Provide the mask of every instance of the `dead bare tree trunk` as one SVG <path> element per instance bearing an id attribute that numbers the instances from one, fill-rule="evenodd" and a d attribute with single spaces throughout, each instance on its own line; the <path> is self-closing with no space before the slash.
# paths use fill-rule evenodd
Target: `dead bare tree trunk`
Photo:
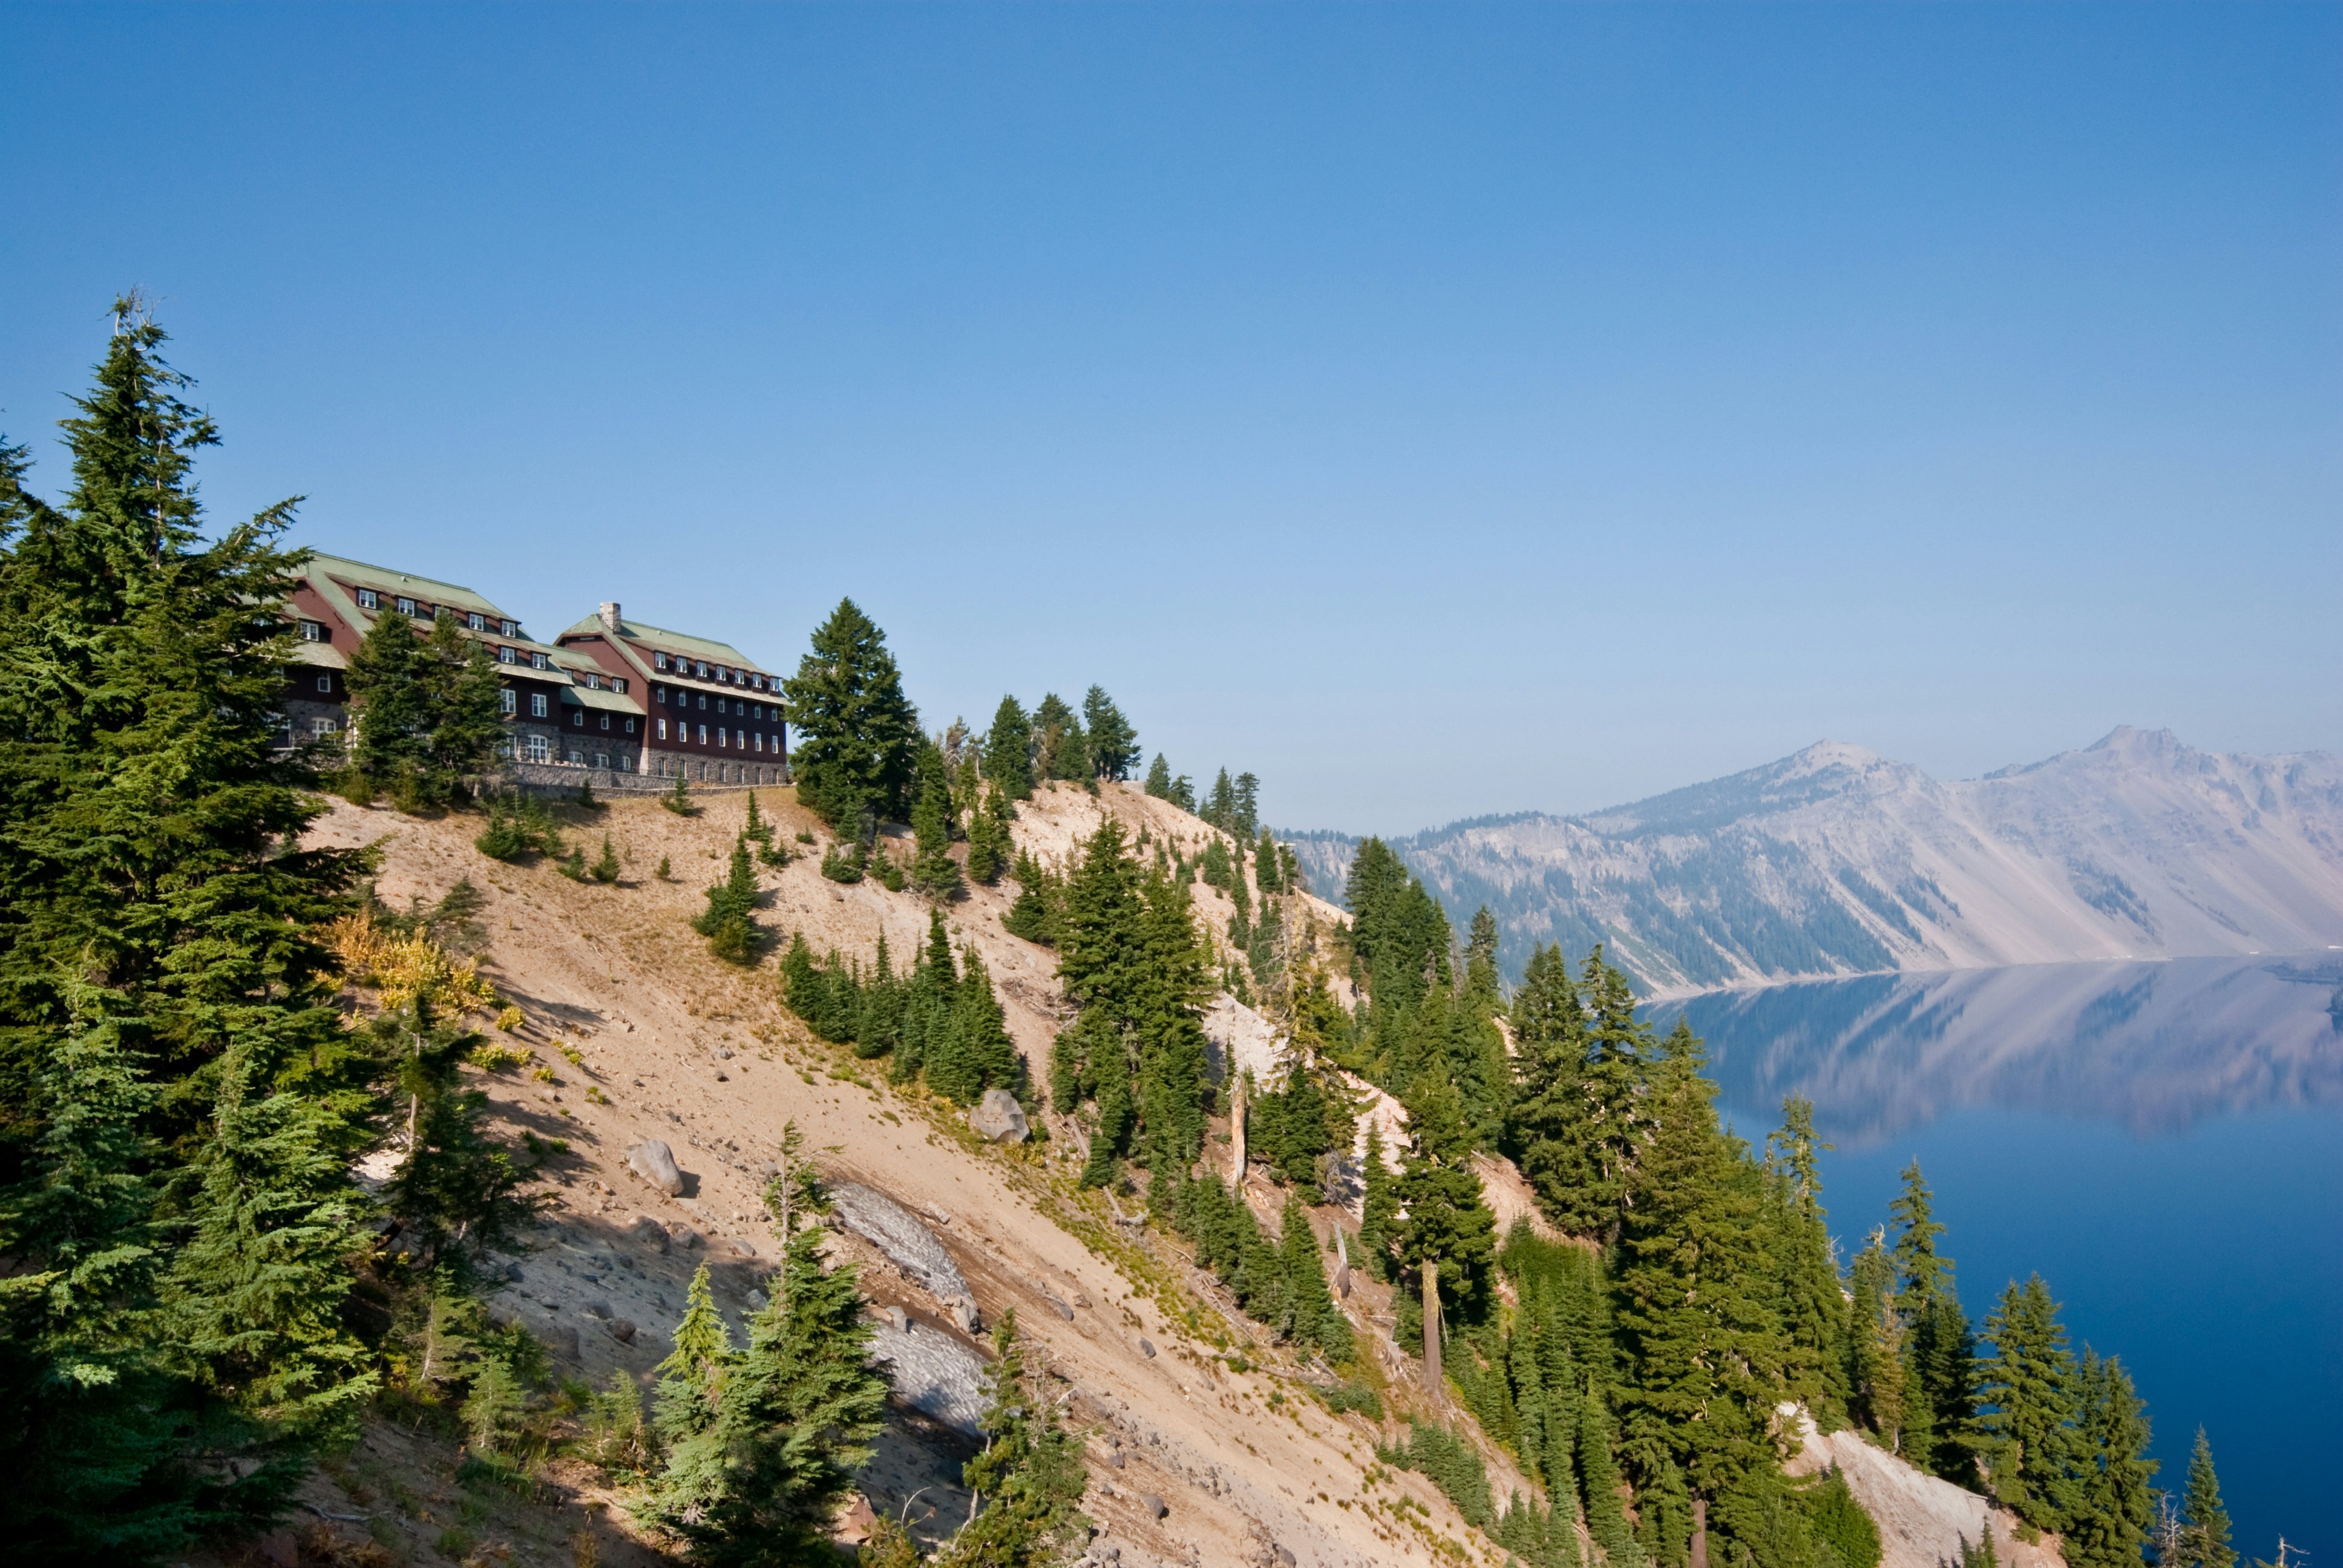
<path id="1" fill-rule="evenodd" d="M 1436 1405 L 1444 1404 L 1444 1380 L 1443 1375 L 1440 1334 L 1440 1302 L 1438 1285 L 1438 1265 L 1435 1260 L 1426 1259 L 1423 1265 L 1423 1371 L 1424 1382 Z"/>
<path id="2" fill-rule="evenodd" d="M 1246 1111 L 1243 1074 L 1232 1059 L 1231 1074 L 1232 1089 L 1232 1141 L 1233 1153 L 1232 1165 L 1232 1185 L 1240 1190 L 1244 1183 L 1247 1166 Z"/>
<path id="3" fill-rule="evenodd" d="M 1689 1551 L 1688 1568 L 1708 1568 L 1708 1557 L 1705 1525 L 1707 1506 L 1706 1500 L 1696 1494 L 1693 1500 L 1693 1530 Z"/>

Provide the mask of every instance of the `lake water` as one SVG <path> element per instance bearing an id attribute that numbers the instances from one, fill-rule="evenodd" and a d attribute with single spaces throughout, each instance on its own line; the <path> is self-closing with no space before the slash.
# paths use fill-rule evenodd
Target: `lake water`
<path id="1" fill-rule="evenodd" d="M 1905 1164 L 1916 1156 L 1931 1183 L 1965 1306 L 1980 1322 L 2006 1280 L 2042 1273 L 2076 1342 L 2123 1358 L 2148 1404 L 2162 1484 L 2179 1493 L 2195 1428 L 2207 1429 L 2242 1553 L 2270 1559 L 2280 1533 L 2326 1568 L 2343 1568 L 2343 952 L 2292 957 L 2056 966 L 1849 980 L 1704 996 L 1653 1009 L 1664 1030 L 1682 1012 L 1707 1042 L 1725 1115 L 1755 1144 L 1776 1124 L 1785 1094 L 1811 1099 L 1821 1134 L 1836 1146 L 1823 1163 L 1832 1230 L 1850 1255 L 1886 1213 Z"/>

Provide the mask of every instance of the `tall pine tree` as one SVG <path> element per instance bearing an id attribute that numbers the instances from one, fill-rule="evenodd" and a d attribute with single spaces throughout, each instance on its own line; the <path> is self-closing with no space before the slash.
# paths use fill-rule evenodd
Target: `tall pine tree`
<path id="1" fill-rule="evenodd" d="M 916 712 L 902 690 L 900 672 L 881 630 L 850 599 L 843 599 L 816 632 L 796 674 L 782 683 L 790 721 L 797 732 L 793 766 L 802 801 L 836 829 L 860 831 L 865 819 L 900 819 L 908 808 L 921 739 Z"/>

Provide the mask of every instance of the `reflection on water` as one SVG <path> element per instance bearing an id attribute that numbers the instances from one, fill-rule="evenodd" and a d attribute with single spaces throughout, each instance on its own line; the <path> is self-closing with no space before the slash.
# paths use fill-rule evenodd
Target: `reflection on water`
<path id="1" fill-rule="evenodd" d="M 1967 1108 L 2046 1111 L 2113 1120 L 2137 1134 L 2179 1133 L 2209 1115 L 2289 1105 L 2343 1106 L 2343 953 L 2293 958 L 2210 959 L 2132 964 L 2070 964 L 1870 977 L 1703 995 L 1651 1010 L 1664 1030 L 1681 1012 L 1705 1040 L 1725 1106 L 1772 1110 L 1792 1093 L 1811 1099 L 1824 1136 L 1858 1147 L 1925 1126 L 1945 1112 Z"/>

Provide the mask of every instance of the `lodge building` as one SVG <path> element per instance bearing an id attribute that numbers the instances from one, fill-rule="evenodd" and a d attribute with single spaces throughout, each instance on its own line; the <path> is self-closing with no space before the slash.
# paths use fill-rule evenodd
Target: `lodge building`
<path id="1" fill-rule="evenodd" d="M 347 674 L 351 654 L 383 614 L 403 615 L 424 635 L 437 618 L 454 618 L 461 634 L 487 647 L 499 668 L 504 759 L 518 764 L 564 766 L 733 784 L 777 784 L 786 780 L 786 739 L 778 678 L 754 666 L 729 644 L 623 620 L 614 602 L 546 644 L 528 638 L 518 619 L 468 588 L 337 557 L 317 556 L 303 573 L 287 608 L 299 631 L 284 704 L 283 729 L 287 740 L 345 738 L 350 723 Z"/>

